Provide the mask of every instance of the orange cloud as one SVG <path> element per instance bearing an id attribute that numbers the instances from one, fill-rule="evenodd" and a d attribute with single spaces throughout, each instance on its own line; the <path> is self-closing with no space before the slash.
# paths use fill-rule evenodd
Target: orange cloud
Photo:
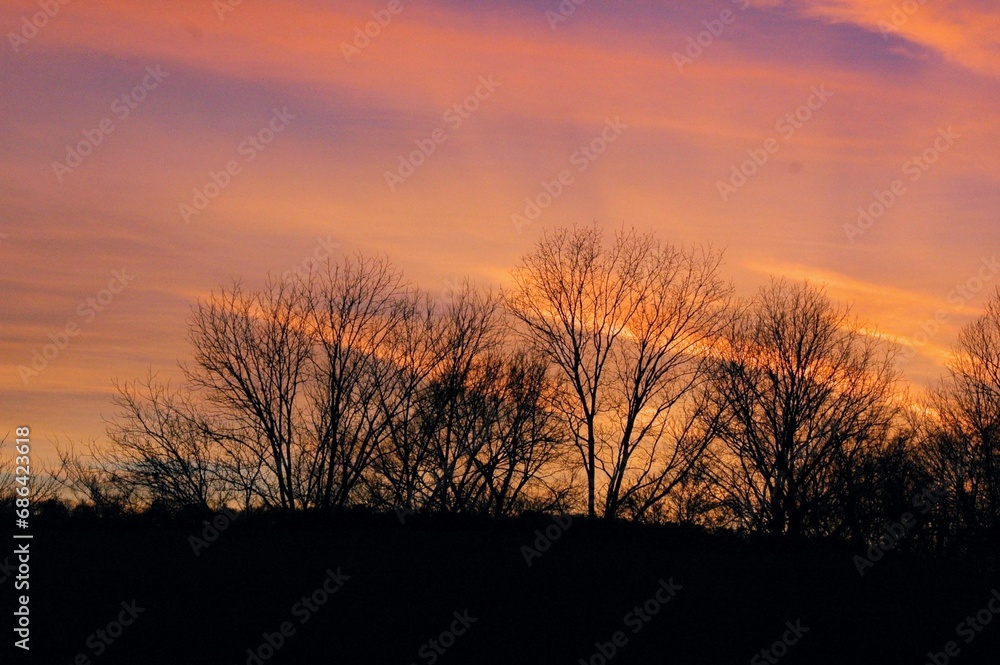
<path id="1" fill-rule="evenodd" d="M 1000 17 L 992 3 L 957 0 L 912 0 L 908 2 L 899 2 L 892 0 L 783 0 L 767 0 L 754 5 L 771 6 L 782 4 L 797 7 L 806 15 L 837 23 L 853 23 L 888 37 L 898 37 L 936 51 L 951 61 L 985 75 L 996 76 L 1000 73 Z"/>
<path id="2" fill-rule="evenodd" d="M 9 100 L 1 117 L 0 188 L 5 213 L 0 223 L 4 305 L 14 314 L 0 322 L 0 400 L 48 431 L 96 436 L 111 380 L 171 367 L 187 354 L 183 323 L 195 298 L 238 276 L 252 283 L 300 264 L 327 235 L 345 250 L 386 251 L 414 281 L 436 294 L 468 274 L 485 286 L 499 284 L 543 229 L 574 223 L 625 224 L 658 231 L 667 241 L 728 248 L 726 269 L 745 294 L 775 273 L 813 277 L 886 333 L 909 337 L 996 242 L 1000 160 L 1000 110 L 997 81 L 980 75 L 997 41 L 982 2 L 926 3 L 889 42 L 878 38 L 878 22 L 893 3 L 758 1 L 681 72 L 672 55 L 731 3 L 588 3 L 554 31 L 537 4 L 516 0 L 475 6 L 429 0 L 410 4 L 348 62 L 342 47 L 385 1 L 241 3 L 221 21 L 209 0 L 137 5 L 119 0 L 69 3 L 19 52 L 6 54 L 0 80 Z M 172 75 L 63 184 L 55 181 L 51 164 L 106 114 L 111 100 L 131 87 L 147 64 L 160 64 Z M 108 278 L 108 271 L 125 266 L 137 273 L 135 283 L 28 387 L 16 371 Z M 849 244 L 842 229 L 947 124 L 963 136 L 857 243 Z M 273 106 L 287 104 L 297 119 L 199 215 L 186 225 L 177 208 L 236 156 L 239 143 L 266 123 Z M 502 85 L 396 192 L 390 192 L 383 174 L 444 122 L 443 112 L 472 93 L 480 76 L 493 74 Z M 715 184 L 777 132 L 776 121 L 804 104 L 812 87 L 825 84 L 836 93 L 729 201 L 721 201 Z M 510 217 L 564 168 L 574 180 L 532 225 L 517 234 Z M 579 171 L 570 157 L 598 136 L 607 118 L 619 117 L 629 127 L 598 159 Z M 29 0 L 0 6 L 0 25 L 14 30 L 37 3 Z M 980 293 L 932 341 L 944 350 L 982 297 Z M 910 375 L 919 381 L 940 369 L 928 345 Z M 849 22 L 866 30 L 833 29 L 833 22 Z"/>

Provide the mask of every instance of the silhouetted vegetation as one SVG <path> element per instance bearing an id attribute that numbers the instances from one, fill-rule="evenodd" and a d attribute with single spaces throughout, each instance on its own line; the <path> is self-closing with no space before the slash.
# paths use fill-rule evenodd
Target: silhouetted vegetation
<path id="1" fill-rule="evenodd" d="M 437 662 L 543 664 L 583 660 L 620 628 L 630 637 L 614 663 L 746 663 L 779 638 L 790 620 L 810 629 L 782 663 L 919 663 L 954 636 L 954 623 L 984 606 L 996 581 L 987 558 L 976 555 L 928 560 L 914 553 L 893 552 L 861 578 L 851 558 L 860 552 L 844 541 L 804 542 L 673 525 L 647 525 L 578 517 L 527 566 L 524 547 L 535 548 L 554 518 L 533 512 L 510 518 L 442 513 L 407 514 L 402 525 L 395 512 L 377 514 L 362 508 L 335 513 L 280 510 L 242 514 L 216 536 L 205 531 L 209 516 L 168 510 L 160 505 L 108 519 L 82 503 L 68 516 L 61 511 L 34 518 L 32 598 L 50 601 L 34 617 L 32 658 L 44 663 L 72 663 L 77 652 L 87 654 L 93 663 L 216 663 L 234 665 L 257 662 L 246 654 L 289 617 L 289 607 L 314 589 L 331 568 L 351 576 L 341 592 L 304 624 L 269 663 L 428 663 L 418 649 L 448 626 L 453 612 L 467 610 L 478 623 Z M 649 599 L 661 579 L 672 579 L 682 590 L 636 635 L 623 622 L 623 616 Z M 98 657 L 89 639 L 133 599 L 144 611 L 137 622 Z M 991 626 L 963 649 L 961 663 L 992 663 L 1000 636 Z M 191 538 L 213 538 L 195 554 Z"/>
<path id="2" fill-rule="evenodd" d="M 813 285 L 776 280 L 750 299 L 740 300 L 720 275 L 721 255 L 711 250 L 674 248 L 651 235 L 623 229 L 609 240 L 594 226 L 548 232 L 513 271 L 510 289 L 497 293 L 466 282 L 437 303 L 413 285 L 384 257 L 352 256 L 285 281 L 271 279 L 258 290 L 236 282 L 196 304 L 188 322 L 192 352 L 181 385 L 164 384 L 154 375 L 117 385 L 117 413 L 108 423 L 106 441 L 60 448 L 60 468 L 52 475 L 86 508 L 106 517 L 149 510 L 204 515 L 228 506 L 247 514 L 271 512 L 341 514 L 352 510 L 507 517 L 533 511 L 643 522 L 672 522 L 793 538 L 831 538 L 864 547 L 884 541 L 887 528 L 910 512 L 914 518 L 891 546 L 928 552 L 963 551 L 1000 537 L 1000 292 L 994 295 L 982 317 L 964 329 L 946 377 L 924 400 L 903 395 L 891 345 Z"/>

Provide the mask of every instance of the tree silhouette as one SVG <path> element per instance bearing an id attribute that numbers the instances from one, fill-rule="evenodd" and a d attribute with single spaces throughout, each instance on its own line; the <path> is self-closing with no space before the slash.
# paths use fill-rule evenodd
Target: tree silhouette
<path id="1" fill-rule="evenodd" d="M 559 370 L 565 386 L 559 405 L 576 442 L 587 477 L 588 515 L 597 515 L 597 472 L 602 473 L 603 515 L 611 520 L 625 507 L 639 517 L 665 496 L 693 465 L 705 443 L 702 437 L 691 437 L 692 412 L 685 412 L 685 400 L 704 375 L 706 354 L 724 321 L 725 304 L 732 290 L 716 276 L 721 256 L 709 251 L 684 251 L 658 241 L 653 235 L 621 230 L 606 248 L 603 233 L 595 227 L 579 227 L 548 232 L 513 273 L 514 286 L 506 293 L 507 307 L 521 323 L 521 336 Z"/>
<path id="2" fill-rule="evenodd" d="M 932 402 L 938 413 L 936 428 L 932 431 L 929 444 L 930 461 L 942 478 L 948 479 L 949 502 L 955 513 L 951 518 L 953 525 L 973 536 L 1000 536 L 1000 288 L 987 301 L 983 315 L 967 325 L 961 331 L 944 379 L 934 392 Z"/>
<path id="3" fill-rule="evenodd" d="M 306 506 L 298 472 L 305 443 L 300 416 L 303 384 L 306 380 L 313 340 L 306 327 L 302 295 L 297 285 L 270 279 L 260 291 L 249 291 L 238 283 L 197 305 L 193 310 L 189 333 L 194 352 L 194 364 L 185 368 L 191 386 L 205 391 L 207 402 L 215 408 L 214 416 L 236 423 L 232 433 L 246 449 L 252 451 L 275 485 L 277 506 L 289 510 Z"/>
<path id="4" fill-rule="evenodd" d="M 906 533 L 908 546 L 943 548 L 1000 538 L 1000 289 L 988 301 L 984 315 L 963 328 L 946 376 L 924 409 L 899 392 L 891 348 L 810 284 L 775 280 L 750 300 L 733 302 L 731 286 L 719 278 L 721 255 L 708 249 L 681 249 L 627 228 L 607 239 L 596 226 L 556 229 L 544 235 L 513 271 L 510 287 L 498 293 L 463 281 L 437 301 L 410 284 L 385 256 L 337 258 L 289 280 L 269 279 L 256 289 L 238 282 L 198 302 L 188 322 L 193 354 L 177 387 L 155 377 L 117 383 L 116 414 L 106 423 L 107 442 L 60 449 L 60 467 L 52 479 L 107 516 L 151 506 L 206 512 L 237 502 L 245 509 L 341 511 L 351 507 L 508 516 L 527 511 L 586 511 L 591 516 L 648 521 L 676 520 L 788 536 L 826 536 L 870 544 L 882 537 L 886 521 L 913 510 L 918 499 L 926 508 L 922 521 Z M 0 476 L 0 498 L 9 493 L 9 482 Z"/>
<path id="5" fill-rule="evenodd" d="M 825 523 L 831 505 L 845 498 L 848 487 L 840 472 L 856 468 L 870 442 L 886 439 L 895 415 L 893 396 L 895 377 L 891 353 L 880 348 L 877 338 L 864 335 L 860 325 L 851 321 L 846 310 L 834 307 L 822 292 L 809 285 L 775 281 L 758 294 L 744 314 L 734 318 L 726 334 L 725 346 L 711 372 L 710 391 L 714 409 L 707 411 L 706 429 L 712 432 L 710 472 L 723 501 L 738 524 L 772 534 L 822 533 L 831 527 Z"/>

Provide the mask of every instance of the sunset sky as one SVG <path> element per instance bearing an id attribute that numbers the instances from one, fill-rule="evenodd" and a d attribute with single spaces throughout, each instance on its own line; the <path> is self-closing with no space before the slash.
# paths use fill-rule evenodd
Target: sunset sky
<path id="1" fill-rule="evenodd" d="M 499 1 L 409 0 L 262 2 L 179 0 L 166 3 L 1 1 L 0 111 L 0 403 L 6 430 L 29 424 L 37 441 L 101 437 L 114 379 L 130 379 L 152 370 L 176 378 L 178 361 L 189 357 L 185 320 L 195 299 L 238 277 L 254 284 L 329 252 L 386 252 L 420 286 L 440 294 L 465 275 L 484 285 L 499 285 L 544 229 L 577 222 L 654 229 L 668 242 L 725 247 L 725 273 L 746 296 L 775 275 L 812 279 L 881 333 L 918 352 L 901 368 L 918 387 L 934 381 L 961 325 L 972 319 L 1000 280 L 1000 22 L 996 0 L 767 0 L 700 2 Z M 859 207 L 873 215 L 859 226 Z M 934 334 L 914 340 L 923 325 Z"/>

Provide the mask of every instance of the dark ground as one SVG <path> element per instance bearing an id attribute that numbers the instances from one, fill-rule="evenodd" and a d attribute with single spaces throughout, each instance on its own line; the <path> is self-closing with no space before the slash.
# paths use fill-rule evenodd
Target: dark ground
<path id="1" fill-rule="evenodd" d="M 336 524 L 266 524 L 241 518 L 196 558 L 188 541 L 194 526 L 79 524 L 37 529 L 31 545 L 31 654 L 11 649 L 14 605 L 11 578 L 3 582 L 4 652 L 3 662 L 69 665 L 82 653 L 93 663 L 244 665 L 249 647 L 257 647 L 286 620 L 296 630 L 266 663 L 309 664 L 332 663 L 433 664 L 506 664 L 604 662 L 590 657 L 620 629 L 628 639 L 609 663 L 748 663 L 798 620 L 808 630 L 778 663 L 927 664 L 929 651 L 940 652 L 953 639 L 961 651 L 949 663 L 1000 663 L 1000 617 L 967 644 L 955 625 L 986 606 L 1000 579 L 966 563 L 926 562 L 914 556 L 892 551 L 862 578 L 851 560 L 856 551 L 843 545 L 803 544 L 793 546 L 675 527 L 610 526 L 577 520 L 528 568 L 520 548 L 535 541 L 535 530 L 552 524 L 550 517 L 506 523 L 409 518 L 404 527 L 393 517 L 344 520 Z M 684 587 L 636 634 L 624 615 L 653 597 L 661 578 Z M 302 624 L 292 605 L 321 586 L 330 568 L 351 578 Z M 123 600 L 145 609 L 99 656 L 87 638 L 119 617 Z M 456 612 L 467 611 L 477 621 L 440 657 L 422 646 L 449 628 Z"/>

